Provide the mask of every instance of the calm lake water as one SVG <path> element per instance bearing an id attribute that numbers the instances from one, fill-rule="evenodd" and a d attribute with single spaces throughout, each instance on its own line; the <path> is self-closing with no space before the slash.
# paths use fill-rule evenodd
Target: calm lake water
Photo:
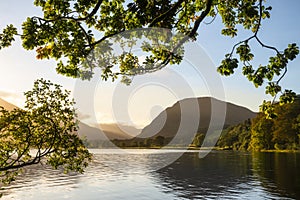
<path id="1" fill-rule="evenodd" d="M 97 199 L 123 199 L 128 200 L 159 199 L 300 199 L 300 154 L 294 153 L 254 153 L 223 151 L 213 151 L 200 160 L 198 151 L 191 151 L 183 154 L 183 151 L 161 150 L 131 150 L 130 152 L 120 153 L 114 150 L 92 150 L 95 154 L 94 161 L 88 168 L 84 174 L 63 174 L 58 170 L 52 170 L 44 166 L 37 166 L 28 168 L 25 174 L 18 178 L 18 180 L 8 187 L 4 188 L 2 200 L 15 199 L 37 200 L 46 199 L 70 199 L 74 200 Z M 181 155 L 183 155 L 171 164 L 163 167 Z"/>

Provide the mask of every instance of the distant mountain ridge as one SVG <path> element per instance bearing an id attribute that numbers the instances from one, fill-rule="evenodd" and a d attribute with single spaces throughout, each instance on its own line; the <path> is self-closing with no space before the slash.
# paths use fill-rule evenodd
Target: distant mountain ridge
<path id="1" fill-rule="evenodd" d="M 106 141 L 114 139 L 129 139 L 133 137 L 133 136 L 128 134 L 126 133 L 133 132 L 131 133 L 136 134 L 141 131 L 140 130 L 133 127 L 123 125 L 115 124 L 101 124 L 97 126 L 100 128 L 93 127 L 86 124 L 80 121 L 79 122 L 79 129 L 78 134 L 81 138 L 85 138 L 88 141 L 101 140 Z M 18 107 L 0 98 L 0 106 L 4 107 L 5 109 L 10 111 Z"/>
<path id="2" fill-rule="evenodd" d="M 14 109 L 14 108 L 18 108 L 18 107 L 0 98 L 0 106 L 4 107 L 5 109 L 10 111 Z"/>
<path id="3" fill-rule="evenodd" d="M 93 127 L 86 124 L 80 121 L 79 126 L 79 136 L 84 137 L 89 141 L 101 140 L 106 141 L 116 139 L 130 139 L 134 137 L 134 136 L 129 134 L 129 131 L 132 131 L 132 133 L 140 132 L 141 131 L 131 126 L 127 126 L 119 124 L 99 124 L 98 127 L 100 128 Z"/>
<path id="4" fill-rule="evenodd" d="M 184 108 L 186 109 L 184 114 L 187 119 L 183 119 L 185 123 L 189 123 L 188 119 L 193 119 L 193 117 L 197 116 L 195 112 L 195 101 L 199 106 L 200 118 L 198 121 L 199 124 L 196 132 L 207 133 L 209 125 L 210 127 L 210 131 L 220 130 L 229 127 L 227 126 L 235 125 L 244 121 L 250 118 L 254 118 L 257 114 L 246 108 L 241 106 L 219 100 L 209 97 L 201 97 L 199 98 L 194 98 L 184 99 L 177 102 L 172 106 L 167 108 L 162 112 L 147 126 L 143 129 L 141 133 L 138 137 L 143 138 L 162 136 L 166 138 L 174 137 L 179 129 L 180 124 L 181 120 L 181 109 L 180 105 L 185 105 Z M 192 127 L 196 125 L 193 124 L 188 125 L 185 131 L 185 135 L 183 137 L 189 138 L 193 137 L 195 133 Z M 211 105 L 215 105 L 214 106 L 213 110 L 215 118 L 211 120 L 212 112 Z M 226 108 L 226 115 L 224 116 L 221 109 L 225 106 Z M 225 118 L 224 124 L 222 124 L 222 117 Z M 186 138 L 177 138 L 181 140 Z"/>

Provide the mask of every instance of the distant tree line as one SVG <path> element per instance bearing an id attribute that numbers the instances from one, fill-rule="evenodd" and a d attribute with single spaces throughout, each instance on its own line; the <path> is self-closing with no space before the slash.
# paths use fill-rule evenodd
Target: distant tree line
<path id="1" fill-rule="evenodd" d="M 163 136 L 155 136 L 157 137 L 149 138 L 142 138 L 122 139 L 116 139 L 109 141 L 100 140 L 96 140 L 90 141 L 84 140 L 84 143 L 87 147 L 92 148 L 96 148 L 113 147 L 117 146 L 121 148 L 160 148 L 166 145 L 170 142 L 172 138 L 166 138 Z"/>
<path id="2" fill-rule="evenodd" d="M 110 141 L 98 140 L 88 141 L 85 139 L 83 139 L 85 145 L 89 148 L 97 148 L 114 147 L 116 146 L 122 148 L 161 148 L 169 144 L 173 138 L 171 137 L 166 137 L 159 135 L 154 137 L 148 138 L 142 138 L 122 139 L 115 139 Z M 190 143 L 189 147 L 200 147 L 202 144 L 204 140 L 205 136 L 205 134 L 201 133 L 197 133 L 193 139 L 191 144 Z M 175 143 L 175 146 L 181 147 L 185 147 L 186 146 L 184 141 L 179 141 Z"/>

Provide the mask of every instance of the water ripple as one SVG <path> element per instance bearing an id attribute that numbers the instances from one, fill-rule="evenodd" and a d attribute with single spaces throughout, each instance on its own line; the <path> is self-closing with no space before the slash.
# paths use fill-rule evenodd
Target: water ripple
<path id="1" fill-rule="evenodd" d="M 73 199 L 77 200 L 86 199 L 126 199 L 124 200 L 141 199 L 229 199 L 295 199 L 300 198 L 300 177 L 295 175 L 300 169 L 300 157 L 297 153 L 295 162 L 289 165 L 282 165 L 281 159 L 286 160 L 281 156 L 290 156 L 287 154 L 282 155 L 268 154 L 263 154 L 254 155 L 247 153 L 219 152 L 213 152 L 203 159 L 199 159 L 196 151 L 186 153 L 172 164 L 158 170 L 155 170 L 162 160 L 166 160 L 172 156 L 182 152 L 178 151 L 130 150 L 132 152 L 120 153 L 113 150 L 94 150 L 95 155 L 94 160 L 87 169 L 84 174 L 73 173 L 69 174 L 63 174 L 61 170 L 54 170 L 46 166 L 33 166 L 25 169 L 25 173 L 21 176 L 11 185 L 3 188 L 4 195 L 3 200 L 20 199 L 32 200 L 55 199 Z M 290 179 L 285 179 L 287 175 Z"/>

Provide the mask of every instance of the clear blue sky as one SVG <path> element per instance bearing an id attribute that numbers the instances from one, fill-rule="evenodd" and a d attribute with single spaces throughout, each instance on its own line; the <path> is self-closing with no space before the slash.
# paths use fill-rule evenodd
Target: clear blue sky
<path id="1" fill-rule="evenodd" d="M 18 105 L 22 106 L 24 99 L 22 96 L 23 92 L 31 89 L 34 80 L 42 77 L 62 85 L 66 88 L 73 91 L 76 80 L 56 74 L 55 69 L 55 62 L 50 60 L 35 60 L 35 51 L 26 51 L 22 49 L 20 41 L 19 40 L 11 47 L 0 51 L 0 97 Z M 260 35 L 264 42 L 283 49 L 290 43 L 295 42 L 300 46 L 300 0 L 272 0 L 268 1 L 273 7 L 270 20 L 265 20 Z M 130 115 L 137 125 L 145 124 L 165 107 L 172 104 L 177 100 L 170 93 L 166 93 L 160 88 L 146 88 L 144 92 L 138 94 L 135 93 L 136 100 L 133 100 L 129 106 L 130 111 Z M 270 98 L 264 94 L 264 88 L 256 88 L 241 75 L 239 69 L 236 74 L 230 77 L 221 77 L 225 90 L 226 100 L 250 108 L 256 112 L 263 99 Z M 199 30 L 199 38 L 197 42 L 206 52 L 211 58 L 213 62 L 217 65 L 226 53 L 230 51 L 233 44 L 243 38 L 247 37 L 247 33 L 242 33 L 237 39 L 231 39 L 220 35 L 221 26 L 220 19 L 216 19 L 215 23 L 211 25 L 202 25 Z M 40 9 L 33 6 L 33 0 L 11 0 L 9 1 L 0 1 L 0 27 L 2 29 L 7 24 L 11 23 L 19 27 L 21 23 L 25 20 L 27 16 L 40 15 L 41 13 Z M 112 121 L 111 104 L 113 92 L 111 91 L 113 87 L 110 83 L 100 82 L 98 86 L 101 90 L 100 94 L 94 94 L 99 99 L 96 113 L 102 123 L 107 123 Z M 281 84 L 285 87 L 300 93 L 299 83 L 300 71 L 300 57 L 289 65 L 289 72 Z M 265 64 L 272 52 L 261 48 L 257 46 L 255 49 L 255 63 Z M 94 110 L 85 105 L 80 108 L 80 113 L 90 115 L 88 110 Z M 199 86 L 194 85 L 197 96 L 204 96 L 209 95 L 209 93 L 197 92 Z M 193 83 L 193 74 L 186 72 L 185 77 L 189 77 Z M 160 97 L 153 98 L 158 92 Z"/>

